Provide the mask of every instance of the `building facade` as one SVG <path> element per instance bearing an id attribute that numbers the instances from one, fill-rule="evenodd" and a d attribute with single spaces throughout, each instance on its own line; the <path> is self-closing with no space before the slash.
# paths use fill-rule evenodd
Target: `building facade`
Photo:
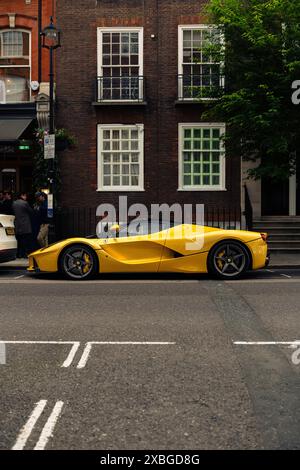
<path id="1" fill-rule="evenodd" d="M 49 60 L 48 53 L 42 49 L 39 31 L 48 24 L 50 16 L 55 13 L 52 0 L 1 0 L 0 5 L 0 190 L 32 192 L 33 151 L 33 134 L 39 125 L 37 111 L 37 98 L 43 98 L 48 104 L 49 86 Z"/>
<path id="2" fill-rule="evenodd" d="M 204 48 L 205 43 L 222 41 L 220 33 L 216 27 L 209 24 L 201 11 L 205 1 L 193 0 L 96 0 L 60 0 L 57 4 L 57 18 L 62 31 L 62 47 L 57 57 L 57 123 L 76 136 L 77 146 L 63 153 L 60 161 L 63 185 L 60 204 L 64 207 L 95 208 L 102 203 L 110 203 L 118 206 L 119 196 L 127 195 L 129 204 L 142 203 L 148 206 L 152 203 L 204 204 L 212 212 L 221 208 L 231 213 L 224 218 L 240 219 L 241 183 L 241 167 L 239 155 L 227 159 L 221 137 L 226 131 L 226 122 L 205 122 L 201 115 L 213 98 L 213 91 L 225 86 L 220 64 Z"/>

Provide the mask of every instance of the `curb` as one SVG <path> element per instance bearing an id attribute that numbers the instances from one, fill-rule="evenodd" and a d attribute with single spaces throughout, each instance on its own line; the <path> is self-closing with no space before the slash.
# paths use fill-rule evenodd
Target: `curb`
<path id="1" fill-rule="evenodd" d="M 266 269 L 300 269 L 300 264 L 290 265 L 277 265 L 273 264 L 275 265 L 270 264 Z"/>

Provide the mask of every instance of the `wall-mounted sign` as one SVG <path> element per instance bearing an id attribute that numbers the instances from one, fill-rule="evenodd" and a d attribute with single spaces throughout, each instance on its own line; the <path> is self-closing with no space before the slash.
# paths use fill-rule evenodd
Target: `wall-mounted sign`
<path id="1" fill-rule="evenodd" d="M 54 159 L 55 157 L 55 135 L 53 134 L 49 135 L 44 136 L 44 158 L 47 159 Z"/>

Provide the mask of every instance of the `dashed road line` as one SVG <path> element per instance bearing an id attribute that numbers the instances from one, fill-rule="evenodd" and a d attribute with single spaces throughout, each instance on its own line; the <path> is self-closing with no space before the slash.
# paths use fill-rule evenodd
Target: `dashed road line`
<path id="1" fill-rule="evenodd" d="M 47 403 L 47 400 L 40 400 L 36 405 L 28 420 L 23 427 L 20 432 L 18 436 L 15 444 L 12 449 L 13 450 L 22 450 L 25 446 L 27 441 L 31 434 L 36 423 L 43 412 L 45 407 Z"/>
<path id="2" fill-rule="evenodd" d="M 65 403 L 61 401 L 57 401 L 44 427 L 41 433 L 38 441 L 35 447 L 34 446 L 34 450 L 44 450 L 50 438 L 51 437 L 52 437 L 55 426 L 60 415 L 64 404 Z"/>

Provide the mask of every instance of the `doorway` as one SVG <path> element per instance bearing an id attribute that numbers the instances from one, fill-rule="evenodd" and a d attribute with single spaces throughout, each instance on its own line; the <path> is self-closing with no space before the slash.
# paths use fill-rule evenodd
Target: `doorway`
<path id="1" fill-rule="evenodd" d="M 290 207 L 289 208 L 290 199 L 289 184 L 289 180 L 277 182 L 270 178 L 262 178 L 261 191 L 261 212 L 262 216 L 288 216 Z"/>

